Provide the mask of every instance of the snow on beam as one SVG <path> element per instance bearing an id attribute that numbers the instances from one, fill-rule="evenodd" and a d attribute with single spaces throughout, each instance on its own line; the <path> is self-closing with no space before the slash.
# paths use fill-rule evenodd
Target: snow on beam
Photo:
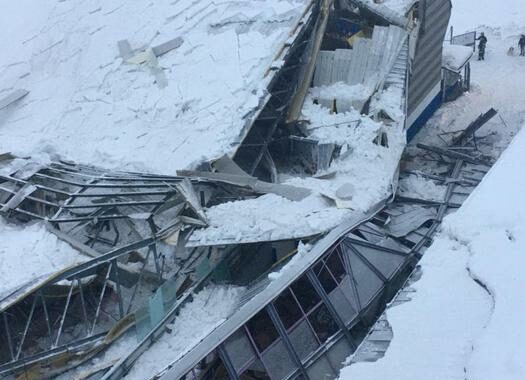
<path id="1" fill-rule="evenodd" d="M 304 188 L 281 184 L 270 183 L 258 180 L 256 177 L 249 176 L 230 174 L 216 173 L 197 171 L 182 170 L 177 172 L 178 175 L 192 178 L 199 178 L 207 180 L 225 183 L 242 187 L 246 187 L 256 192 L 266 194 L 272 193 L 283 197 L 292 201 L 300 201 L 302 200 L 311 194 L 311 190 Z"/>

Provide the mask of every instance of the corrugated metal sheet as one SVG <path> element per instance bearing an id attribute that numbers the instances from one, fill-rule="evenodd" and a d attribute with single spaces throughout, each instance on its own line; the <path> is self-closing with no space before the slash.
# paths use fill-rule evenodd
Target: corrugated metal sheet
<path id="1" fill-rule="evenodd" d="M 371 42 L 369 39 L 359 38 L 354 45 L 354 55 L 355 59 L 351 63 L 349 71 L 349 75 L 347 80 L 347 84 L 354 85 L 362 82 L 364 78 L 364 73 L 368 63 L 369 53 Z"/>
<path id="2" fill-rule="evenodd" d="M 386 77 L 391 70 L 398 56 L 407 37 L 407 32 L 401 28 L 394 26 L 387 27 L 375 26 L 373 32 L 372 39 L 356 38 L 353 49 L 338 49 L 334 51 L 321 51 L 317 59 L 314 81 L 314 86 L 328 85 L 338 82 L 344 82 L 351 85 L 364 84 L 374 92 L 384 81 Z"/>
<path id="3" fill-rule="evenodd" d="M 412 66 L 412 71 L 409 82 L 408 103 L 408 114 L 410 115 L 441 80 L 441 69 L 442 43 L 446 34 L 451 11 L 451 5 L 450 0 L 420 0 L 419 11 L 421 14 L 421 23 L 416 48 L 416 52 Z"/>
<path id="4" fill-rule="evenodd" d="M 331 51 L 320 51 L 318 55 L 316 63 L 316 67 L 314 77 L 314 87 L 331 84 L 333 63 L 334 63 L 335 52 Z"/>

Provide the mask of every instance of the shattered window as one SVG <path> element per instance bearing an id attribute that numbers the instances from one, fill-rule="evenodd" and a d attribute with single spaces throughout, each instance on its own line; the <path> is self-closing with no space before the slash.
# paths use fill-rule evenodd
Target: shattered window
<path id="1" fill-rule="evenodd" d="M 321 263 L 320 263 L 316 266 L 314 270 L 317 275 L 317 277 L 327 294 L 334 290 L 337 286 L 337 284 L 334 279 L 332 275 L 326 266 L 322 261 Z"/>
<path id="2" fill-rule="evenodd" d="M 291 287 L 302 308 L 306 312 L 310 311 L 316 305 L 320 302 L 319 296 L 308 279 L 307 277 L 303 276 L 297 280 Z"/>
<path id="3" fill-rule="evenodd" d="M 335 278 L 339 285 L 346 274 L 345 270 L 340 254 L 340 247 L 337 247 L 330 255 L 326 260 L 326 264 L 332 274 Z"/>
<path id="4" fill-rule="evenodd" d="M 303 315 L 301 311 L 299 306 L 292 295 L 291 291 L 287 288 L 275 301 L 275 306 L 278 312 L 280 318 L 284 325 L 287 330 L 294 325 Z"/>
<path id="5" fill-rule="evenodd" d="M 247 327 L 260 353 L 267 348 L 278 338 L 278 333 L 271 320 L 267 312 L 263 309 L 257 314 L 247 323 Z"/>

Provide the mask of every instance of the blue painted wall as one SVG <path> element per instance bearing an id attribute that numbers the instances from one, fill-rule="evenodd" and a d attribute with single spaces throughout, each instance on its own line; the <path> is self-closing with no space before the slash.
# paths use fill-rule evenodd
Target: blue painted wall
<path id="1" fill-rule="evenodd" d="M 410 142 L 421 129 L 440 107 L 442 104 L 442 92 L 440 91 L 434 99 L 430 103 L 416 120 L 407 130 L 407 141 Z"/>

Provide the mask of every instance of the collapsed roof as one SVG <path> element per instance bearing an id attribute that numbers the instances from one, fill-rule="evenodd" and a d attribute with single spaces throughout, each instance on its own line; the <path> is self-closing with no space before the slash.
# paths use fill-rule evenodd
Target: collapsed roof
<path id="1" fill-rule="evenodd" d="M 249 285 L 293 256 L 300 240 L 315 242 L 322 235 L 330 234 L 317 249 L 317 254 L 299 265 L 302 271 L 333 242 L 335 227 L 349 223 L 356 228 L 378 212 L 395 193 L 400 159 L 405 145 L 406 78 L 409 58 L 406 31 L 400 27 L 375 25 L 366 33 L 355 37 L 350 48 L 321 53 L 316 61 L 331 2 L 265 2 L 266 12 L 251 9 L 249 4 L 208 4 L 183 1 L 169 5 L 170 17 L 158 6 L 147 7 L 140 16 L 156 20 L 138 31 L 111 29 L 115 40 L 101 50 L 108 64 L 95 63 L 93 49 L 81 50 L 62 62 L 56 62 L 77 39 L 68 35 L 84 25 L 63 15 L 62 2 L 50 17 L 57 23 L 47 29 L 54 37 L 57 27 L 69 31 L 65 37 L 46 47 L 34 59 L 57 66 L 55 74 L 8 72 L 14 87 L 25 87 L 31 92 L 11 92 L 2 110 L 5 122 L 0 132 L 15 153 L 46 152 L 45 160 L 2 155 L 0 202 L 4 216 L 21 224 L 42 219 L 52 233 L 82 254 L 79 265 L 63 264 L 55 273 L 20 283 L 0 301 L 8 344 L 2 351 L 1 373 L 11 373 L 28 367 L 32 373 L 52 375 L 64 371 L 61 360 L 66 357 L 72 367 L 104 350 L 134 325 L 141 343 L 125 359 L 132 363 L 143 351 L 143 341 L 153 342 L 195 292 L 210 282 L 231 282 L 235 275 L 242 285 Z M 131 3 L 106 11 L 107 4 L 94 9 L 70 8 L 70 12 L 87 12 L 85 18 L 137 17 Z M 282 128 L 300 81 L 310 84 L 312 78 L 314 86 L 303 91 L 296 119 Z M 59 96 L 46 99 L 43 94 L 67 73 L 75 74 L 70 87 L 59 91 Z M 51 148 L 40 149 L 26 135 L 40 134 L 43 127 L 49 134 Z M 104 160 L 103 167 L 64 162 L 63 155 L 88 164 Z M 129 370 L 127 361 L 111 370 L 119 376 Z M 106 26 L 102 25 L 87 38 L 99 39 Z M 37 35 L 30 43 L 38 45 L 44 40 Z M 285 275 L 282 281 L 289 283 L 296 277 Z M 45 112 L 53 104 L 58 114 Z M 154 32 L 160 18 L 165 25 Z M 43 320 L 33 314 L 42 309 Z M 380 231 L 384 236 L 401 233 Z M 124 170 L 110 170 L 106 167 L 128 168 Z M 264 176 L 256 169 L 264 165 Z M 82 62 L 82 71 L 73 63 Z"/>
<path id="2" fill-rule="evenodd" d="M 164 1 L 153 4 L 139 4 L 114 0 L 99 0 L 81 4 L 65 2 L 39 2 L 37 6 L 31 3 L 33 22 L 7 23 L 10 36 L 0 66 L 0 99 L 10 96 L 16 89 L 30 91 L 25 97 L 0 110 L 0 152 L 10 151 L 23 157 L 46 151 L 52 151 L 73 161 L 113 168 L 174 174 L 177 169 L 194 168 L 205 161 L 233 153 L 243 138 L 254 116 L 267 100 L 266 87 L 273 77 L 272 65 L 281 58 L 298 31 L 297 26 L 308 16 L 313 2 L 304 0 L 259 2 L 257 8 L 250 2 Z M 5 12 L 13 19 L 28 19 L 24 2 L 13 2 Z"/>

